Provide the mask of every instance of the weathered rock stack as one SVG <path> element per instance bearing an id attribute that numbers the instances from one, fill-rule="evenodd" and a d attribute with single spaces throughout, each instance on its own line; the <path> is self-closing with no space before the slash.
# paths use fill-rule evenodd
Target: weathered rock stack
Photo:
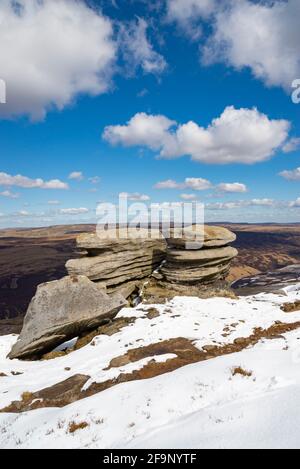
<path id="1" fill-rule="evenodd" d="M 59 280 L 40 285 L 28 309 L 21 334 L 9 355 L 9 358 L 30 358 L 41 355 L 70 339 L 97 327 L 114 318 L 120 309 L 127 304 L 126 300 L 137 290 L 142 291 L 145 300 L 159 298 L 166 299 L 177 293 L 184 295 L 203 295 L 206 285 L 212 285 L 214 289 L 218 281 L 225 279 L 229 271 L 230 262 L 237 254 L 237 250 L 227 245 L 235 240 L 235 235 L 226 229 L 221 227 L 197 226 L 185 230 L 183 234 L 175 228 L 167 240 L 157 231 L 122 229 L 117 233 L 106 233 L 104 237 L 97 234 L 85 234 L 78 237 L 77 244 L 82 253 L 82 258 L 68 261 L 66 265 L 69 276 Z"/>
<path id="2" fill-rule="evenodd" d="M 135 237 L 137 233 L 135 229 L 119 229 L 118 238 L 107 232 L 104 237 L 94 234 L 86 234 L 80 235 L 77 239 L 77 247 L 81 250 L 84 257 L 77 259 L 68 261 L 66 267 L 69 275 L 84 275 L 101 286 L 106 287 L 108 293 L 119 292 L 123 294 L 127 299 L 139 285 L 140 282 L 150 276 L 155 269 L 160 265 L 165 258 L 167 245 L 165 240 L 159 232 L 152 231 L 152 238 L 148 238 L 149 232 L 144 229 L 139 230 L 139 237 Z"/>
<path id="3" fill-rule="evenodd" d="M 167 239 L 168 247 L 166 257 L 166 262 L 162 268 L 161 273 L 164 279 L 170 283 L 184 285 L 210 284 L 225 279 L 229 271 L 231 260 L 238 254 L 237 250 L 227 245 L 236 239 L 235 234 L 224 228 L 220 227 L 204 226 L 196 226 L 185 230 L 181 238 L 179 229 L 174 229 L 169 239 Z"/>

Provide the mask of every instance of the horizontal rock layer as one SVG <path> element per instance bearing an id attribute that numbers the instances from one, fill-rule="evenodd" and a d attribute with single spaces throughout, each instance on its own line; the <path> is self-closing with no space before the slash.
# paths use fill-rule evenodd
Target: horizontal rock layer
<path id="1" fill-rule="evenodd" d="M 135 251 L 125 251 L 113 255 L 107 254 L 100 256 L 71 260 L 67 262 L 66 267 L 69 275 L 85 275 L 91 280 L 96 281 L 100 280 L 106 283 L 107 286 L 118 285 L 125 282 L 144 278 L 150 275 L 160 264 L 164 258 L 164 253 L 160 251 L 155 250 L 151 252 L 144 250 L 139 250 Z"/>
<path id="2" fill-rule="evenodd" d="M 197 243 L 190 244 L 193 235 L 188 231 L 185 237 L 188 242 L 183 239 L 178 239 L 172 238 L 167 240 L 169 246 L 166 255 L 166 262 L 159 271 L 167 282 L 185 285 L 210 284 L 225 279 L 229 272 L 231 260 L 238 254 L 237 250 L 225 244 L 235 239 L 235 235 L 226 229 L 219 229 L 219 227 L 205 227 L 205 237 L 203 238 L 204 246 L 200 243 L 197 250 Z M 196 228 L 203 231 L 203 227 Z M 211 238 L 215 236 L 215 241 Z M 216 247 L 211 247 L 214 243 Z"/>
<path id="3" fill-rule="evenodd" d="M 231 247 L 225 247 L 221 248 L 216 248 L 196 250 L 191 250 L 167 249 L 167 260 L 169 264 L 175 263 L 180 264 L 190 265 L 192 267 L 195 263 L 199 266 L 206 266 L 213 265 L 216 263 L 220 263 L 227 262 L 234 258 L 238 253 L 236 249 Z"/>
<path id="4" fill-rule="evenodd" d="M 120 291 L 125 293 L 126 297 L 135 290 L 135 286 L 140 281 L 150 276 L 155 269 L 160 265 L 165 258 L 166 254 L 166 242 L 161 236 L 160 232 L 156 230 L 152 232 L 152 238 L 150 238 L 148 230 L 139 230 L 140 237 L 136 238 L 136 230 L 128 229 L 128 231 L 123 229 L 118 231 L 119 238 L 109 238 L 107 231 L 104 238 L 103 231 L 101 236 L 94 234 L 86 234 L 82 235 L 77 238 L 77 246 L 86 252 L 86 256 L 79 259 L 71 260 L 67 262 L 66 267 L 69 275 L 86 275 L 90 280 L 98 282 L 104 287 L 107 287 L 109 293 L 116 291 Z M 114 232 L 108 232 L 113 236 Z"/>
<path id="5" fill-rule="evenodd" d="M 236 240 L 236 235 L 224 227 L 203 225 L 195 225 L 183 229 L 179 228 L 175 228 L 171 231 L 167 241 L 170 247 L 185 249 L 196 249 L 215 247 L 220 247 L 228 245 Z"/>
<path id="6" fill-rule="evenodd" d="M 127 251 L 134 251 L 139 249 L 142 247 L 145 249 L 165 248 L 166 242 L 159 230 L 151 230 L 143 229 L 137 230 L 129 228 L 128 229 L 112 230 L 105 231 L 100 229 L 97 234 L 82 234 L 77 237 L 76 243 L 78 248 L 85 250 L 91 255 L 96 255 L 101 254 L 104 252 L 108 252 L 112 254 Z"/>
<path id="7" fill-rule="evenodd" d="M 218 265 L 213 267 L 205 267 L 201 268 L 197 267 L 193 268 L 180 268 L 179 270 L 177 266 L 169 266 L 161 270 L 166 280 L 171 283 L 188 284 L 192 285 L 198 283 L 211 283 L 225 278 L 229 272 L 230 265 L 227 261 L 227 263 Z"/>

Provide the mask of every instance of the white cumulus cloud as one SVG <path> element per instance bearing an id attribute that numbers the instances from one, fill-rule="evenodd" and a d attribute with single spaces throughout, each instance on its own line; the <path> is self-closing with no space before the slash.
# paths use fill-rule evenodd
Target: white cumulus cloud
<path id="1" fill-rule="evenodd" d="M 137 20 L 132 21 L 128 24 L 122 24 L 120 28 L 119 39 L 121 49 L 128 67 L 131 73 L 135 71 L 140 66 L 145 73 L 156 74 L 161 74 L 167 68 L 167 64 L 163 56 L 157 52 L 156 52 L 147 35 L 148 23 L 142 18 L 137 18 Z"/>
<path id="2" fill-rule="evenodd" d="M 149 201 L 150 199 L 151 198 L 147 195 L 138 193 L 133 193 L 123 192 L 118 195 L 121 197 L 125 197 L 129 199 L 127 200 L 134 201 Z"/>
<path id="3" fill-rule="evenodd" d="M 286 170 L 279 173 L 279 175 L 288 180 L 293 181 L 300 181 L 300 167 L 297 168 L 293 170 Z"/>
<path id="4" fill-rule="evenodd" d="M 298 198 L 294 201 L 290 202 L 290 207 L 293 208 L 299 208 L 300 206 L 300 197 Z"/>
<path id="5" fill-rule="evenodd" d="M 15 193 L 13 193 L 13 192 L 9 190 L 4 190 L 6 191 L 0 192 L 0 196 L 7 197 L 5 198 L 15 199 L 19 198 L 19 194 Z"/>
<path id="6" fill-rule="evenodd" d="M 3 172 L 0 172 L 0 185 L 7 186 L 14 186 L 29 189 L 33 188 L 46 189 L 54 189 L 65 190 L 69 188 L 67 184 L 57 179 L 46 181 L 40 178 L 34 179 L 29 178 L 25 176 L 19 175 L 13 176 Z"/>
<path id="7" fill-rule="evenodd" d="M 156 189 L 177 189 L 181 189 L 185 188 L 185 187 L 184 183 L 178 183 L 175 181 L 171 179 L 168 180 L 159 182 L 153 187 Z"/>
<path id="8" fill-rule="evenodd" d="M 209 181 L 205 179 L 201 178 L 186 178 L 184 184 L 185 187 L 188 188 L 199 191 L 210 189 L 212 187 L 212 183 Z"/>
<path id="9" fill-rule="evenodd" d="M 221 192 L 234 193 L 244 193 L 248 190 L 246 185 L 245 184 L 236 182 L 237 183 L 222 183 L 217 186 L 217 190 Z"/>
<path id="10" fill-rule="evenodd" d="M 250 207 L 276 207 L 281 205 L 286 206 L 290 203 L 283 203 L 276 201 L 272 199 L 266 198 L 262 199 L 242 200 L 229 202 L 224 202 L 210 203 L 205 205 L 206 210 L 229 210 Z"/>
<path id="11" fill-rule="evenodd" d="M 186 201 L 192 200 L 190 201 L 195 200 L 197 199 L 197 196 L 194 194 L 184 194 L 186 193 L 180 195 L 180 197 L 184 200 L 188 200 Z"/>
<path id="12" fill-rule="evenodd" d="M 90 177 L 89 180 L 90 183 L 93 184 L 98 184 L 100 181 L 101 180 L 99 176 L 93 176 L 95 177 Z"/>
<path id="13" fill-rule="evenodd" d="M 192 121 L 182 125 L 178 125 L 173 121 L 162 115 L 150 115 L 143 113 L 136 114 L 126 125 L 119 125 L 106 127 L 103 134 L 104 139 L 113 144 L 121 144 L 127 146 L 146 146 L 153 150 L 159 150 L 161 158 L 170 159 L 188 155 L 195 161 L 211 164 L 220 164 L 239 163 L 250 164 L 268 160 L 286 143 L 289 134 L 290 124 L 287 120 L 273 120 L 256 109 L 239 109 L 229 106 L 224 111 L 221 116 L 215 119 L 205 128 Z"/>
<path id="14" fill-rule="evenodd" d="M 204 62 L 209 63 L 221 61 L 237 69 L 250 68 L 254 76 L 270 86 L 281 86 L 290 91 L 292 81 L 300 76 L 300 65 L 299 54 L 300 32 L 299 24 L 300 10 L 300 0 L 274 1 L 264 1 L 256 2 L 248 0 L 227 0 L 224 2 L 220 2 L 214 20 L 214 31 L 204 49 Z"/>
<path id="15" fill-rule="evenodd" d="M 199 191 L 205 190 L 209 189 L 213 187 L 211 182 L 205 179 L 201 178 L 186 178 L 184 182 L 180 183 L 175 181 L 171 179 L 164 181 L 159 182 L 153 187 L 156 189 L 186 189 L 186 188 Z"/>
<path id="16" fill-rule="evenodd" d="M 287 141 L 287 142 L 283 147 L 283 151 L 286 153 L 290 153 L 296 151 L 300 146 L 300 138 L 291 138 L 291 139 Z"/>
<path id="17" fill-rule="evenodd" d="M 71 174 L 67 177 L 71 180 L 75 180 L 80 181 L 84 179 L 83 173 L 78 171 L 73 171 L 75 172 L 69 173 Z"/>
<path id="18" fill-rule="evenodd" d="M 9 117 L 20 115 L 28 115 L 34 120 L 43 119 L 50 108 L 62 109 L 69 104 L 80 94 L 99 95 L 109 89 L 117 47 L 113 39 L 113 30 L 111 21 L 99 12 L 92 9 L 83 1 L 63 0 L 0 0 L 0 52 L 1 74 L 7 85 L 7 104 L 0 107 L 0 116 Z"/>
<path id="19" fill-rule="evenodd" d="M 202 28 L 198 20 L 201 19 L 205 20 L 209 19 L 212 14 L 215 10 L 217 5 L 217 0 L 167 0 L 167 21 L 177 23 L 181 29 L 190 37 L 194 40 L 199 39 L 202 34 Z"/>
<path id="20" fill-rule="evenodd" d="M 216 0 L 167 0 L 167 15 L 170 20 L 174 20 L 185 23 L 186 21 L 196 19 L 194 18 L 202 17 L 206 18 L 215 10 L 216 4 Z"/>
<path id="21" fill-rule="evenodd" d="M 272 199 L 265 198 L 263 199 L 252 199 L 249 204 L 251 206 L 260 206 L 271 207 L 277 204 L 277 202 Z"/>
<path id="22" fill-rule="evenodd" d="M 153 150 L 157 150 L 161 148 L 162 143 L 169 138 L 169 129 L 177 123 L 161 115 L 149 115 L 145 113 L 138 113 L 128 121 L 126 125 L 107 126 L 104 131 L 103 138 L 110 143 L 114 145 L 121 144 L 125 146 L 145 146 L 150 148 Z"/>
<path id="23" fill-rule="evenodd" d="M 65 209 L 61 209 L 60 211 L 60 214 L 67 215 L 74 215 L 85 214 L 89 212 L 89 209 L 85 208 L 69 208 Z"/>

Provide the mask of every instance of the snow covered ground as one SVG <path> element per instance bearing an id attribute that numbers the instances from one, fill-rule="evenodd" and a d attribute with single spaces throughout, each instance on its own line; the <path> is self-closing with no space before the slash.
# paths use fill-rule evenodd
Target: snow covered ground
<path id="1" fill-rule="evenodd" d="M 0 413 L 0 448 L 262 448 L 300 448 L 300 328 L 272 340 L 263 339 L 256 345 L 240 352 L 185 366 L 172 372 L 149 379 L 123 383 L 62 408 L 44 408 L 18 414 Z M 286 295 L 263 294 L 239 299 L 214 298 L 206 300 L 195 298 L 178 297 L 165 305 L 155 305 L 160 314 L 150 320 L 146 315 L 150 306 L 140 305 L 133 309 L 123 309 L 118 316 L 136 317 L 136 321 L 111 336 L 98 336 L 88 345 L 68 355 L 48 361 L 26 362 L 5 359 L 17 336 L 0 337 L 0 373 L 8 376 L 0 378 L 0 409 L 21 398 L 22 392 L 31 393 L 58 383 L 76 374 L 90 375 L 85 389 L 95 382 L 101 383 L 125 373 L 141 369 L 151 360 L 158 362 L 170 360 L 176 355 L 172 353 L 149 357 L 123 366 L 107 369 L 112 359 L 124 355 L 128 350 L 179 337 L 190 339 L 200 351 L 203 346 L 232 344 L 235 339 L 250 336 L 255 328 L 268 328 L 276 322 L 293 323 L 300 321 L 300 311 L 288 314 L 281 311 L 280 304 L 300 299 L 300 284 L 286 288 Z M 85 428 L 69 433 L 71 422 L 84 423 Z M 239 366 L 250 376 L 233 375 L 233 370 Z"/>

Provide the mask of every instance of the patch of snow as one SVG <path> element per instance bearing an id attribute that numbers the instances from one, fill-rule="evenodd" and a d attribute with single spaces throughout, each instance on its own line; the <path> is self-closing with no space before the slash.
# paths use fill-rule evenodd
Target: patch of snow
<path id="1" fill-rule="evenodd" d="M 273 340 L 263 340 L 253 347 L 237 353 L 186 366 L 170 373 L 146 380 L 123 383 L 60 409 L 41 409 L 19 414 L 0 414 L 0 448 L 204 448 L 208 447 L 225 448 L 237 447 L 299 448 L 300 408 L 300 329 Z M 0 372 L 9 376 L 0 378 L 0 394 L 1 408 L 20 398 L 23 392 L 34 392 L 53 385 L 76 374 L 85 374 L 91 377 L 86 387 L 93 382 L 101 382 L 141 368 L 151 360 L 165 361 L 176 356 L 172 354 L 149 357 L 127 365 L 106 370 L 112 359 L 126 354 L 128 350 L 179 337 L 190 339 L 199 349 L 206 345 L 222 345 L 231 343 L 237 338 L 250 336 L 256 327 L 268 328 L 276 321 L 291 323 L 300 321 L 300 312 L 286 314 L 279 308 L 282 303 L 295 301 L 300 298 L 300 284 L 286 289 L 287 296 L 264 294 L 237 299 L 215 298 L 204 300 L 196 298 L 178 297 L 164 305 L 140 305 L 133 309 L 125 308 L 119 313 L 118 317 L 135 317 L 136 321 L 111 336 L 100 335 L 93 340 L 94 346 L 88 345 L 63 357 L 48 361 L 26 362 L 6 358 L 17 336 L 0 337 Z M 70 421 L 88 423 L 88 427 L 71 434 L 67 431 Z M 237 366 L 253 373 L 250 377 L 233 376 L 232 370 Z M 152 306 L 161 314 L 150 321 L 145 315 Z M 14 377 L 11 372 L 23 373 Z"/>

